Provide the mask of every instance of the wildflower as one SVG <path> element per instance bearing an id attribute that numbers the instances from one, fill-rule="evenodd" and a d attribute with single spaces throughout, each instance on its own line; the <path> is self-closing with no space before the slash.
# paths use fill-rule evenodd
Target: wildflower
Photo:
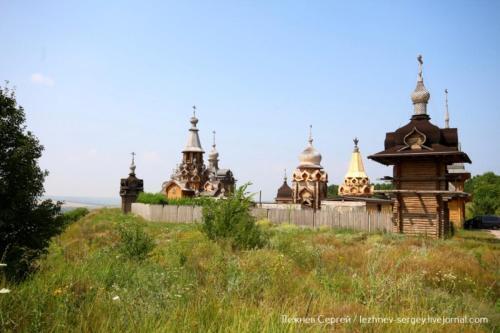
<path id="1" fill-rule="evenodd" d="M 54 290 L 53 295 L 58 295 L 63 293 L 63 290 L 60 288 L 56 288 L 58 289 Z"/>
<path id="2" fill-rule="evenodd" d="M 181 298 L 183 296 L 179 294 L 174 295 L 179 298 Z"/>
<path id="3" fill-rule="evenodd" d="M 116 301 L 120 300 L 120 297 L 119 296 L 115 296 L 111 299 L 114 301 Z"/>
<path id="4" fill-rule="evenodd" d="M 7 265 L 8 264 L 2 263 L 0 263 L 0 267 L 6 267 Z"/>
<path id="5" fill-rule="evenodd" d="M 10 290 L 6 288 L 2 288 L 1 290 L 0 288 L 0 294 L 5 294 L 10 293 Z"/>

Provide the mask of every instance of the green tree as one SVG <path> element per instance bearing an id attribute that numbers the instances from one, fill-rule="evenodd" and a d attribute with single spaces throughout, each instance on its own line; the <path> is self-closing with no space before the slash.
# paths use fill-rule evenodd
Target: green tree
<path id="1" fill-rule="evenodd" d="M 251 215 L 250 210 L 252 203 L 251 198 L 246 191 L 248 184 L 239 187 L 236 191 L 230 193 L 228 197 L 220 200 L 211 200 L 206 203 L 203 208 L 203 221 L 202 230 L 210 239 L 214 240 L 225 239 L 229 240 L 234 248 L 243 249 L 261 248 L 266 242 L 265 236 L 256 224 L 255 218 Z"/>
<path id="2" fill-rule="evenodd" d="M 374 190 L 391 190 L 395 189 L 395 188 L 392 182 L 390 183 L 375 183 L 374 186 Z"/>
<path id="3" fill-rule="evenodd" d="M 339 196 L 338 193 L 339 185 L 333 184 L 332 184 L 327 187 L 327 198 L 335 198 Z"/>
<path id="4" fill-rule="evenodd" d="M 49 200 L 41 201 L 40 199 L 44 191 L 43 182 L 48 173 L 40 169 L 38 165 L 38 160 L 41 156 L 43 147 L 32 133 L 26 130 L 24 109 L 17 105 L 15 92 L 7 87 L 0 87 L 0 262 L 8 264 L 5 271 L 8 279 L 22 279 L 34 268 L 33 261 L 47 249 L 51 237 L 59 233 L 64 225 L 64 220 L 61 215 L 60 203 L 54 203 Z"/>
<path id="5" fill-rule="evenodd" d="M 494 172 L 487 172 L 481 175 L 477 175 L 466 181 L 465 186 L 465 192 L 472 194 L 472 201 L 470 205 L 470 215 L 474 216 L 481 215 L 500 215 L 500 176 L 495 174 Z"/>
<path id="6" fill-rule="evenodd" d="M 374 190 L 392 190 L 396 188 L 392 182 L 387 182 L 389 183 L 375 183 L 374 186 Z M 374 197 L 382 199 L 388 199 L 389 197 L 382 193 L 376 193 L 375 192 Z"/>

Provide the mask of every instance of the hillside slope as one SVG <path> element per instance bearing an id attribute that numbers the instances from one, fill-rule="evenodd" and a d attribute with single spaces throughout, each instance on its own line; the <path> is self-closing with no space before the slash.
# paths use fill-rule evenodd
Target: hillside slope
<path id="1" fill-rule="evenodd" d="M 257 332 L 265 331 L 310 332 L 329 330 L 341 331 L 363 330 L 377 332 L 439 332 L 443 331 L 488 332 L 498 330 L 500 319 L 499 284 L 500 242 L 485 232 L 462 232 L 451 240 L 432 240 L 389 234 L 366 234 L 357 232 L 328 230 L 301 230 L 291 226 L 274 227 L 264 222 L 260 224 L 269 236 L 269 246 L 264 249 L 240 252 L 232 250 L 229 244 L 212 242 L 194 225 L 146 223 L 135 217 L 122 215 L 117 209 L 103 209 L 94 212 L 72 225 L 52 242 L 49 252 L 39 263 L 39 271 L 29 280 L 17 285 L 4 286 L 12 292 L 0 295 L 0 325 L 4 331 L 23 332 Z M 155 246 L 146 259 L 135 259 L 125 256 L 118 226 L 134 222 L 143 224 L 145 232 L 153 238 Z M 361 317 L 407 318 L 412 317 L 488 317 L 489 324 L 462 324 L 360 323 Z M 292 323 L 292 317 L 310 318 L 316 323 Z M 327 318 L 341 318 L 349 323 L 321 323 Z"/>

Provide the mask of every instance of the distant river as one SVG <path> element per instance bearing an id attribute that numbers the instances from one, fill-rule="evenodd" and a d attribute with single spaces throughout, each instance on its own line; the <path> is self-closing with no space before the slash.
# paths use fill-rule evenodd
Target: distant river
<path id="1" fill-rule="evenodd" d="M 64 196 L 54 196 L 46 195 L 41 199 L 51 199 L 55 201 L 63 201 L 64 203 L 62 207 L 62 211 L 66 211 L 81 207 L 84 207 L 89 209 L 93 209 L 105 207 L 120 207 L 120 197 L 114 198 L 90 197 Z"/>

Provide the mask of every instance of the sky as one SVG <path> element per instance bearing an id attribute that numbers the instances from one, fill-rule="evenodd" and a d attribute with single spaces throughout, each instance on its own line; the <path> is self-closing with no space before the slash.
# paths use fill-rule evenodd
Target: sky
<path id="1" fill-rule="evenodd" d="M 322 164 L 329 175 L 329 183 L 337 184 L 343 180 L 353 148 L 352 138 L 358 137 L 367 172 L 372 181 L 393 173 L 392 169 L 367 159 L 368 155 L 383 150 L 385 135 L 408 122 L 413 112 L 410 95 L 415 87 L 418 67 L 416 56 L 422 53 L 425 85 L 431 94 L 428 110 L 434 124 L 444 127 L 444 88 L 449 90 L 450 126 L 457 127 L 463 150 L 468 153 L 474 164 L 465 166 L 473 175 L 489 171 L 500 173 L 500 130 L 500 1 L 145 1 L 0 1 L 0 79 L 16 87 L 17 101 L 25 109 L 28 127 L 46 148 L 39 165 L 50 172 L 45 184 L 46 195 L 69 196 L 118 197 L 120 178 L 127 177 L 132 151 L 136 152 L 137 175 L 144 180 L 146 191 L 157 192 L 180 160 L 187 138 L 192 105 L 196 105 L 202 146 L 208 153 L 215 129 L 221 168 L 231 168 L 240 185 L 251 181 L 251 192 L 262 191 L 263 200 L 272 200 L 283 181 L 284 168 L 290 174 L 298 164 L 298 155 L 307 145 L 309 125 L 313 126 L 314 146 L 323 154 Z"/>

